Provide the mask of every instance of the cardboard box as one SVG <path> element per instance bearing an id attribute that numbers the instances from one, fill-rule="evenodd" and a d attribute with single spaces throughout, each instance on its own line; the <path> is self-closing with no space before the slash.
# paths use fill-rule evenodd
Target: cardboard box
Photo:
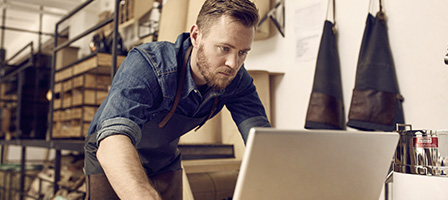
<path id="1" fill-rule="evenodd" d="M 88 89 L 84 89 L 84 91 L 81 89 L 77 89 L 73 90 L 73 99 L 72 106 L 85 105 L 95 105 L 99 106 L 106 97 L 107 97 L 108 93 L 107 91 L 94 90 Z"/>
<path id="2" fill-rule="evenodd" d="M 61 81 L 65 79 L 67 79 L 73 76 L 73 67 L 68 67 L 70 68 L 67 68 L 61 71 L 55 73 L 55 82 L 57 82 Z"/>
<path id="3" fill-rule="evenodd" d="M 188 15 L 188 11 L 189 1 L 183 0 L 168 0 L 163 6 L 161 13 L 159 27 L 159 32 L 157 40 L 160 41 L 166 41 L 175 42 L 178 35 L 185 31 Z"/>
<path id="4" fill-rule="evenodd" d="M 1 111 L 1 132 L 9 132 L 9 130 L 11 123 L 11 110 L 7 108 L 2 108 Z"/>
<path id="5" fill-rule="evenodd" d="M 89 74 L 83 74 L 83 75 L 73 78 L 73 88 L 79 88 L 81 87 L 95 89 L 107 90 L 108 88 L 111 84 L 111 79 L 112 79 L 110 75 Z"/>
<path id="6" fill-rule="evenodd" d="M 84 122 L 90 122 L 93 118 L 95 113 L 98 108 L 94 106 L 83 106 L 83 107 L 71 109 L 70 118 L 76 120 L 81 120 Z"/>
<path id="7" fill-rule="evenodd" d="M 70 93 L 66 93 L 63 95 L 62 104 L 62 108 L 70 108 L 72 105 L 72 95 Z"/>
<path id="8" fill-rule="evenodd" d="M 53 109 L 56 110 L 61 108 L 62 107 L 61 102 L 62 104 L 62 100 L 60 99 L 54 99 L 53 105 Z"/>
<path id="9" fill-rule="evenodd" d="M 134 7 L 132 16 L 137 20 L 141 18 L 144 15 L 149 12 L 153 7 L 154 0 L 131 0 L 133 1 L 133 5 L 132 6 Z M 186 0 L 181 0 L 184 1 Z"/>
<path id="10" fill-rule="evenodd" d="M 112 60 L 112 55 L 103 53 L 98 53 L 97 55 L 88 59 L 73 66 L 73 72 L 72 76 L 73 76 L 90 71 L 95 72 L 102 74 L 110 74 L 111 72 Z M 125 58 L 125 56 L 117 56 L 117 70 L 118 68 Z"/>
<path id="11" fill-rule="evenodd" d="M 62 90 L 62 83 L 55 83 L 54 86 L 54 93 L 56 94 L 61 92 Z"/>
<path id="12" fill-rule="evenodd" d="M 68 79 L 70 80 L 67 80 L 63 82 L 62 83 L 62 90 L 63 92 L 67 92 L 73 89 L 73 83 L 72 79 Z"/>
<path id="13" fill-rule="evenodd" d="M 79 48 L 77 47 L 69 47 L 71 46 L 59 50 L 56 54 L 56 58 L 55 69 L 57 70 L 69 65 L 70 64 L 71 64 L 78 60 L 78 54 Z"/>

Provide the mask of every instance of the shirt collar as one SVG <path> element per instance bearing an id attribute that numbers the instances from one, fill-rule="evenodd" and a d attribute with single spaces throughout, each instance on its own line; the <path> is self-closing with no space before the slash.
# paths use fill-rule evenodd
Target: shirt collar
<path id="1" fill-rule="evenodd" d="M 187 64 L 186 69 L 186 75 L 185 82 L 183 87 L 182 98 L 186 98 L 190 93 L 196 90 L 197 92 L 198 90 L 194 82 L 191 71 L 191 64 L 190 66 L 191 54 Z"/>

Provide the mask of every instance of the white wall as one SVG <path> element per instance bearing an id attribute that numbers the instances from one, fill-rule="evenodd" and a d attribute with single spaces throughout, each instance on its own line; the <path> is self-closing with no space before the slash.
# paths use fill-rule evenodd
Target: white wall
<path id="1" fill-rule="evenodd" d="M 413 124 L 413 129 L 448 129 L 448 122 L 448 78 L 448 67 L 443 62 L 448 42 L 448 0 L 432 0 L 423 2 L 416 0 L 401 1 L 397 0 L 384 0 L 384 7 L 388 20 L 389 36 L 401 93 L 405 97 L 404 108 L 406 122 Z M 255 41 L 246 63 L 248 69 L 260 69 L 278 72 L 284 72 L 284 76 L 276 76 L 274 85 L 275 91 L 274 97 L 271 102 L 272 106 L 273 124 L 279 128 L 286 128 L 303 129 L 314 74 L 318 45 L 326 13 L 327 0 L 285 0 L 286 32 L 284 39 L 275 29 L 272 30 L 274 36 L 266 40 Z M 336 10 L 336 18 L 338 29 L 338 42 L 341 65 L 345 108 L 347 117 L 354 83 L 358 54 L 369 6 L 369 0 L 338 0 Z M 300 63 L 295 57 L 297 40 L 302 34 L 307 34 L 307 31 L 318 33 L 318 41 L 307 45 L 314 58 Z M 311 6 L 315 9 L 305 21 L 297 19 L 297 11 Z M 102 11 L 108 7 L 107 0 L 101 1 Z M 298 26 L 297 24 L 308 24 L 305 26 Z"/>
<path id="2" fill-rule="evenodd" d="M 443 60 L 448 44 L 448 0 L 432 0 L 423 2 L 416 0 L 401 1 L 397 0 L 384 0 L 383 7 L 388 18 L 387 24 L 391 48 L 394 58 L 398 81 L 401 92 L 405 99 L 403 103 L 406 123 L 412 124 L 414 129 L 446 129 L 448 125 L 448 66 L 444 64 Z M 284 76 L 276 80 L 276 88 L 273 106 L 274 123 L 277 128 L 304 129 L 305 117 L 313 81 L 318 43 L 310 43 L 309 50 L 315 55 L 311 60 L 300 62 L 295 58 L 297 38 L 308 31 L 313 32 L 313 23 L 306 23 L 297 20 L 297 11 L 313 5 L 315 9 L 308 22 L 318 22 L 319 42 L 326 13 L 327 0 L 285 0 L 286 24 L 286 37 L 282 38 L 278 32 L 274 32 L 275 35 L 267 40 L 255 41 L 251 52 L 246 63 L 247 69 L 262 69 L 285 72 Z M 336 2 L 336 17 L 338 32 L 338 41 L 345 109 L 347 119 L 354 83 L 359 50 L 369 6 L 369 0 L 345 0 Z M 374 0 L 374 14 L 378 9 L 378 1 Z"/>
<path id="3" fill-rule="evenodd" d="M 34 49 L 36 52 L 38 48 L 38 41 L 39 35 L 34 33 L 21 32 L 19 31 L 5 30 L 4 32 L 5 36 L 4 41 L 5 39 L 4 47 L 6 50 L 6 59 L 10 59 L 14 55 L 20 51 L 24 46 L 33 41 Z M 35 13 L 27 13 L 23 11 L 12 10 L 8 10 L 7 13 L 8 18 L 12 18 L 11 20 L 7 20 L 5 26 L 10 27 L 24 29 L 32 31 L 39 31 L 39 24 L 37 19 L 39 19 L 39 14 Z M 54 34 L 54 24 L 59 20 L 59 16 L 47 15 L 43 15 L 42 20 L 42 32 Z M 18 58 L 25 57 L 29 56 L 30 50 L 26 49 L 23 53 L 18 56 Z M 53 38 L 51 37 L 52 36 L 42 35 L 42 43 Z M 16 59 L 11 61 L 11 64 L 18 64 L 14 62 L 21 59 Z M 37 20 L 31 20 L 27 18 L 33 17 Z"/>

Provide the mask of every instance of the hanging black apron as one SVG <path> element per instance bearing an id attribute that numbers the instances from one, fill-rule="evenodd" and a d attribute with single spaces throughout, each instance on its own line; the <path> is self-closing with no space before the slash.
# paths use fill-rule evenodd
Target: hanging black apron
<path id="1" fill-rule="evenodd" d="M 326 20 L 324 26 L 316 64 L 313 87 L 307 111 L 305 127 L 307 129 L 330 129 L 345 130 L 345 119 L 340 68 L 340 64 L 336 40 L 336 33 L 335 24 L 328 20 Z M 335 4 L 333 0 L 333 21 L 335 18 Z"/>
<path id="2" fill-rule="evenodd" d="M 396 123 L 404 123 L 404 118 L 402 105 L 403 97 L 400 95 L 396 75 L 392 54 L 390 48 L 387 31 L 385 16 L 381 8 L 381 0 L 380 3 L 380 10 L 374 18 L 369 12 L 367 19 L 366 24 L 358 60 L 355 85 L 352 96 L 347 125 L 355 129 L 374 131 L 372 130 L 385 131 L 391 131 L 396 130 Z"/>
<path id="3" fill-rule="evenodd" d="M 175 113 L 179 101 L 186 69 L 186 64 L 188 56 L 185 56 L 184 62 L 181 69 L 178 87 L 175 99 L 174 104 L 170 111 L 165 111 L 159 114 L 152 120 L 143 125 L 142 130 L 142 137 L 140 142 L 136 147 L 140 157 L 141 161 L 151 183 L 164 200 L 182 200 L 182 180 L 181 157 L 178 147 L 179 137 L 196 127 L 201 126 L 211 117 L 216 110 L 218 99 L 215 97 L 212 109 L 209 115 L 199 118 L 186 117 Z M 85 172 L 87 176 L 87 194 L 86 199 L 94 200 L 98 199 L 119 199 L 107 179 L 101 166 L 96 157 L 97 146 L 96 145 L 96 133 L 88 136 L 85 148 L 86 153 L 85 158 Z M 191 48 L 185 54 L 189 55 Z"/>

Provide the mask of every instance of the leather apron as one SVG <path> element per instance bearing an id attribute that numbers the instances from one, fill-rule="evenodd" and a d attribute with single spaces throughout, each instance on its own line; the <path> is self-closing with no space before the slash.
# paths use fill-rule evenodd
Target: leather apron
<path id="1" fill-rule="evenodd" d="M 375 17 L 369 12 L 367 19 L 358 59 L 355 82 L 350 105 L 347 124 L 349 127 L 367 131 L 393 131 L 397 129 L 396 124 L 405 124 L 404 113 L 402 104 L 405 99 L 400 93 L 393 57 L 390 46 L 387 28 L 387 23 L 385 14 L 382 10 L 382 4 L 379 0 L 380 8 Z"/>
<path id="2" fill-rule="evenodd" d="M 325 20 L 317 60 L 312 91 L 309 102 L 306 116 L 305 129 L 326 129 L 345 130 L 345 116 L 340 65 L 339 55 L 337 45 L 335 9 L 335 0 L 333 0 L 331 5 L 329 0 L 329 3 L 327 12 L 327 20 Z M 328 19 L 328 15 L 331 7 L 333 10 L 333 23 Z"/>
<path id="3" fill-rule="evenodd" d="M 182 180 L 181 155 L 177 147 L 181 136 L 194 128 L 203 124 L 210 118 L 216 109 L 217 100 L 216 96 L 213 106 L 209 115 L 199 118 L 192 118 L 173 113 L 177 106 L 182 88 L 182 84 L 179 84 L 174 104 L 170 112 L 164 111 L 157 115 L 155 118 L 143 125 L 142 130 L 142 137 L 140 142 L 136 147 L 143 166 L 151 183 L 163 198 L 161 199 L 174 200 L 182 200 Z M 106 177 L 96 157 L 97 146 L 96 145 L 96 133 L 86 137 L 85 156 L 85 173 L 87 176 L 87 192 L 86 199 L 96 200 L 97 199 L 119 199 Z M 186 62 L 189 56 L 185 56 L 184 64 L 182 68 L 179 82 L 183 83 L 182 79 L 185 74 Z M 185 55 L 189 55 L 189 50 Z"/>

